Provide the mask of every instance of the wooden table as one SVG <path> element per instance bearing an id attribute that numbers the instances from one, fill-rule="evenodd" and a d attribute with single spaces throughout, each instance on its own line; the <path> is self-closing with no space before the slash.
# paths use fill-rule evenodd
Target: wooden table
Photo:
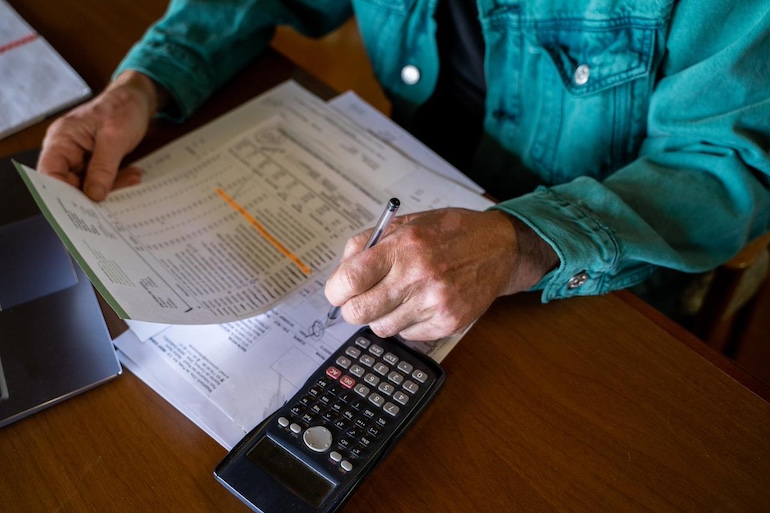
<path id="1" fill-rule="evenodd" d="M 357 512 L 648 511 L 770 511 L 770 407 L 767 390 L 674 324 L 626 293 L 541 304 L 537 295 L 525 294 L 498 300 L 443 363 L 449 379 L 436 400 L 350 500 L 343 511 Z M 215 481 L 211 473 L 226 451 L 128 371 L 114 381 L 0 430 L 0 510 L 5 511 L 245 512 L 249 510 Z M 149 0 L 58 0 L 11 0 L 11 4 L 72 63 L 96 91 L 102 88 L 119 58 L 165 6 Z M 289 62 L 271 53 L 241 74 L 183 127 L 159 122 L 138 152 L 147 152 L 289 77 L 303 78 Z M 0 141 L 0 157 L 39 146 L 46 122 Z M 112 317 L 113 330 L 123 329 Z"/>

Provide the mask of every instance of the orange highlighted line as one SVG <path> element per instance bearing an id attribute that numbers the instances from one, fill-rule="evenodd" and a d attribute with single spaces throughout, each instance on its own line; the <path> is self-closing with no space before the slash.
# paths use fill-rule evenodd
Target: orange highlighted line
<path id="1" fill-rule="evenodd" d="M 305 275 L 309 276 L 312 272 L 311 268 L 303 262 L 276 239 L 252 216 L 240 205 L 218 187 L 215 192 L 223 199 L 234 209 L 244 217 L 250 224 L 256 228 L 259 233 L 279 251 L 286 257 L 290 259 Z"/>

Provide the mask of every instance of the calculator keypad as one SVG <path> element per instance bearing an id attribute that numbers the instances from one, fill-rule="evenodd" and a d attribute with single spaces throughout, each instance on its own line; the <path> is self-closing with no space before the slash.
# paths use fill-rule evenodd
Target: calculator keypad
<path id="1" fill-rule="evenodd" d="M 418 361 L 407 361 L 411 355 L 405 353 L 402 357 L 363 336 L 359 336 L 339 349 L 329 365 L 301 398 L 285 406 L 283 414 L 276 420 L 278 428 L 292 434 L 308 448 L 317 453 L 327 453 L 328 461 L 344 473 L 353 470 L 358 462 L 376 449 L 378 440 L 383 440 L 406 414 L 411 405 L 416 403 L 421 390 L 420 386 L 431 379 L 431 375 L 421 368 Z"/>

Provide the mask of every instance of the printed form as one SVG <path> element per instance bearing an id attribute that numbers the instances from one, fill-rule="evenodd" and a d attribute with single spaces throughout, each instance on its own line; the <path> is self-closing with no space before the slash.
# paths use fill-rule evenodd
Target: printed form
<path id="1" fill-rule="evenodd" d="M 367 124 L 363 129 L 345 115 L 372 108 L 349 94 L 335 109 L 290 81 L 135 163 L 146 173 L 141 185 L 112 193 L 106 202 L 96 204 L 74 189 L 25 169 L 23 173 L 42 207 L 73 254 L 92 272 L 88 275 L 118 313 L 128 320 L 131 329 L 115 341 L 124 364 L 228 449 L 296 392 L 310 374 L 358 328 L 341 321 L 327 328 L 323 322 L 329 307 L 322 285 L 338 261 L 347 237 L 373 225 L 388 197 L 400 197 L 403 213 L 455 205 L 480 210 L 492 204 L 475 189 L 466 187 L 455 170 L 429 170 L 419 158 L 408 158 L 404 147 L 394 147 L 372 135 L 391 122 L 386 119 L 357 120 Z M 439 362 L 461 337 L 455 337 L 429 344 L 412 344 Z"/>
<path id="2" fill-rule="evenodd" d="M 22 175 L 44 213 L 107 302 L 122 318 L 173 324 L 210 324 L 245 319 L 270 310 L 286 297 L 338 262 L 347 238 L 373 224 L 389 196 L 400 197 L 404 213 L 443 206 L 460 192 L 478 202 L 478 195 L 422 167 L 361 130 L 298 85 L 290 82 L 264 95 L 253 106 L 261 118 L 253 127 L 214 147 L 208 137 L 217 127 L 198 131 L 135 164 L 147 173 L 140 185 L 112 192 L 105 202 L 95 203 L 70 186 L 21 166 Z"/>

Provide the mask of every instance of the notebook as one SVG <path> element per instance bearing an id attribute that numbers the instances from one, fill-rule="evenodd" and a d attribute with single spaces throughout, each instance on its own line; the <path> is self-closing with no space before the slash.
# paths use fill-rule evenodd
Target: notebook
<path id="1" fill-rule="evenodd" d="M 35 123 L 52 114 L 75 104 L 91 95 L 91 90 L 83 80 L 59 54 L 40 36 L 4 0 L 0 0 L 0 85 L 0 139 Z"/>
<path id="2" fill-rule="evenodd" d="M 0 427 L 8 424 L 94 387 L 119 375 L 121 369 L 95 293 L 87 277 L 70 256 L 38 208 L 9 158 L 0 161 Z M 13 157 L 30 165 L 35 163 L 37 152 L 30 152 Z"/>

